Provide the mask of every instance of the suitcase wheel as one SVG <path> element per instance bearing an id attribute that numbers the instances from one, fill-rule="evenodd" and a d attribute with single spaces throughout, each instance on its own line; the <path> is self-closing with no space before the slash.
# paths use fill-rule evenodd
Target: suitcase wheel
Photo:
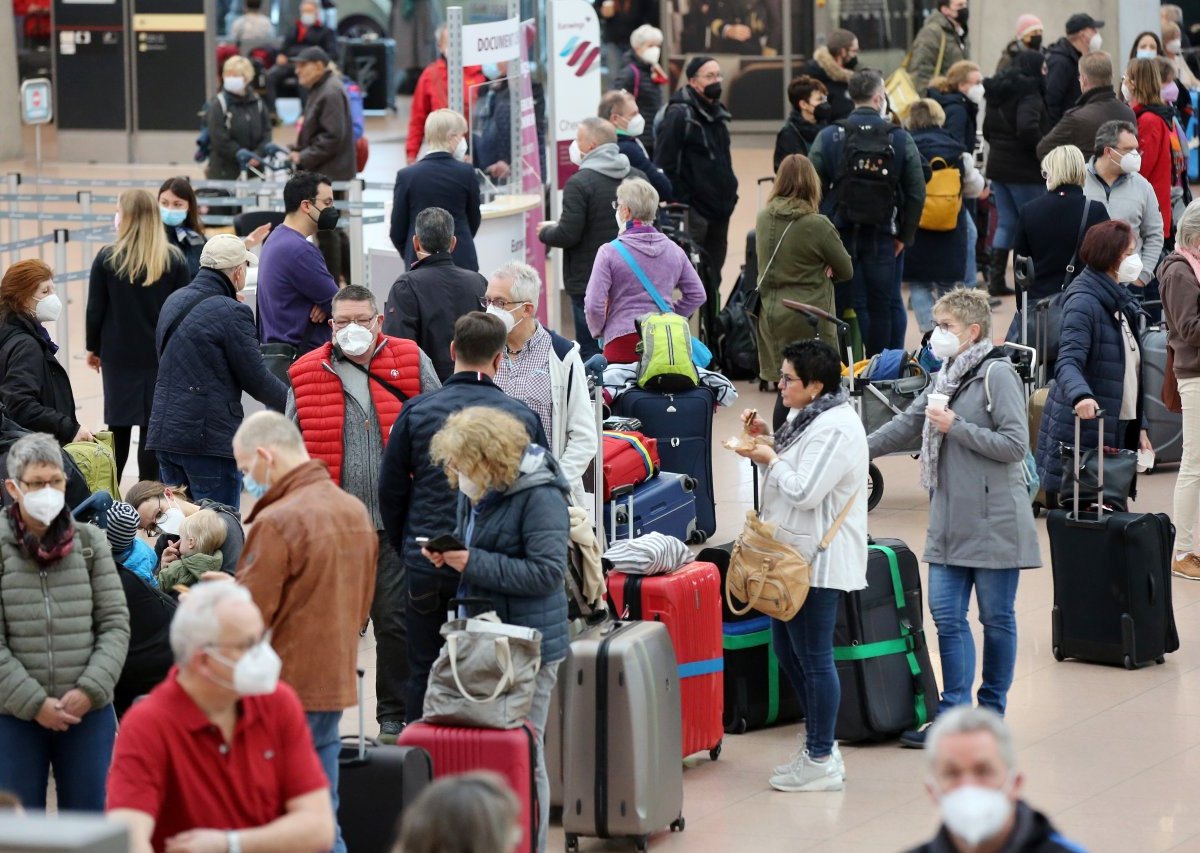
<path id="1" fill-rule="evenodd" d="M 719 741 L 709 752 L 710 760 L 714 762 L 718 760 L 722 750 L 723 741 Z"/>
<path id="2" fill-rule="evenodd" d="M 647 853 L 649 836 L 642 836 L 635 839 L 635 850 L 639 853 Z"/>
<path id="3" fill-rule="evenodd" d="M 1054 646 L 1052 650 L 1053 657 L 1056 661 L 1061 662 L 1066 658 L 1060 646 Z"/>
<path id="4" fill-rule="evenodd" d="M 1130 655 L 1126 654 L 1123 659 L 1124 668 L 1128 670 L 1132 670 L 1136 669 L 1136 665 L 1133 661 Z"/>
<path id="5" fill-rule="evenodd" d="M 681 816 L 670 824 L 670 830 L 673 832 L 682 832 L 685 828 L 685 820 L 683 816 Z"/>
<path id="6" fill-rule="evenodd" d="M 690 544 L 701 544 L 708 540 L 708 535 L 705 531 L 697 529 L 693 529 L 688 536 L 687 542 Z"/>
<path id="7" fill-rule="evenodd" d="M 868 476 L 868 502 L 867 506 L 868 512 L 874 509 L 882 499 L 884 491 L 884 486 L 882 473 L 874 463 L 869 463 Z"/>
<path id="8" fill-rule="evenodd" d="M 572 834 L 566 834 L 566 849 L 567 853 L 576 853 L 579 849 L 579 839 L 578 835 Z"/>
<path id="9" fill-rule="evenodd" d="M 1160 665 L 1165 664 L 1165 656 L 1160 656 L 1155 659 L 1155 664 Z"/>
<path id="10" fill-rule="evenodd" d="M 737 734 L 744 734 L 748 729 L 748 725 L 745 718 L 739 718 L 728 726 L 726 728 L 726 733 Z"/>

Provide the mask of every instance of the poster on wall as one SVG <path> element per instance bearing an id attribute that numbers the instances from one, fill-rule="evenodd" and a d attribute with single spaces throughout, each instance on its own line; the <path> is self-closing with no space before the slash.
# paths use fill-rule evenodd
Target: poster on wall
<path id="1" fill-rule="evenodd" d="M 601 47 L 598 17 L 592 5 L 584 0 L 552 0 L 551 30 L 548 48 L 553 126 L 552 131 L 551 161 L 548 165 L 553 187 L 558 191 L 578 169 L 569 158 L 570 145 L 576 138 L 579 122 L 584 118 L 595 114 L 601 94 Z"/>

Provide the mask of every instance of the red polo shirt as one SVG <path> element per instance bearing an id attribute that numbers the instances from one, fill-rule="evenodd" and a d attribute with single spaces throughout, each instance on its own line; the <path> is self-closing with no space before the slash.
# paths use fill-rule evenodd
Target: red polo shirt
<path id="1" fill-rule="evenodd" d="M 282 682 L 272 695 L 242 698 L 232 740 L 227 746 L 221 734 L 179 684 L 173 667 L 166 679 L 144 699 L 133 706 L 122 719 L 107 784 L 107 810 L 126 808 L 151 814 L 156 822 L 152 843 L 156 852 L 164 849 L 166 840 L 184 831 L 199 828 L 227 830 L 260 827 L 284 815 L 288 800 L 329 786 L 313 746 L 304 711 L 294 691 Z"/>

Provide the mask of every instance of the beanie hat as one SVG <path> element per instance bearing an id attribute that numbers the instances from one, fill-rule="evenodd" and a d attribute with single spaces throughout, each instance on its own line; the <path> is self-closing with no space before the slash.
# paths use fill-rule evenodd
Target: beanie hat
<path id="1" fill-rule="evenodd" d="M 691 58 L 687 65 L 685 71 L 687 80 L 693 79 L 698 73 L 700 68 L 706 64 L 715 61 L 714 57 L 702 55 Z"/>
<path id="2" fill-rule="evenodd" d="M 1036 16 L 1032 14 L 1023 14 L 1018 17 L 1016 24 L 1016 35 L 1017 39 L 1023 39 L 1026 35 L 1035 30 L 1044 30 L 1043 25 L 1041 20 Z"/>
<path id="3" fill-rule="evenodd" d="M 134 541 L 140 518 L 136 509 L 127 502 L 117 501 L 112 504 L 107 513 L 108 524 L 106 534 L 114 555 L 119 555 L 125 552 Z"/>

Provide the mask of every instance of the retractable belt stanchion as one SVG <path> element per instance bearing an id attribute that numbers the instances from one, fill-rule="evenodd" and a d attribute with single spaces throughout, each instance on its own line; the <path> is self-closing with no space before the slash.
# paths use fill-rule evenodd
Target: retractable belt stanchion
<path id="1" fill-rule="evenodd" d="M 349 211 L 349 245 L 351 256 L 350 274 L 352 283 L 368 287 L 364 249 L 363 218 L 363 202 L 364 180 L 357 178 L 349 181 L 348 191 Z"/>
<path id="2" fill-rule="evenodd" d="M 69 369 L 70 363 L 69 311 L 70 299 L 70 282 L 63 282 L 63 294 L 60 298 L 63 303 L 57 322 L 57 333 L 59 348 L 57 355 L 61 363 Z M 69 240 L 69 233 L 67 229 L 54 229 L 54 265 L 57 274 L 65 279 L 67 266 L 67 244 Z"/>
<path id="3" fill-rule="evenodd" d="M 21 176 L 16 172 L 9 172 L 6 176 L 5 192 L 11 198 L 19 194 L 20 190 Z M 12 217 L 8 220 L 6 243 L 16 243 L 20 238 L 20 226 L 17 218 Z M 8 202 L 10 212 L 20 212 L 19 204 L 13 200 Z M 8 260 L 11 262 L 19 259 L 14 257 Z"/>

